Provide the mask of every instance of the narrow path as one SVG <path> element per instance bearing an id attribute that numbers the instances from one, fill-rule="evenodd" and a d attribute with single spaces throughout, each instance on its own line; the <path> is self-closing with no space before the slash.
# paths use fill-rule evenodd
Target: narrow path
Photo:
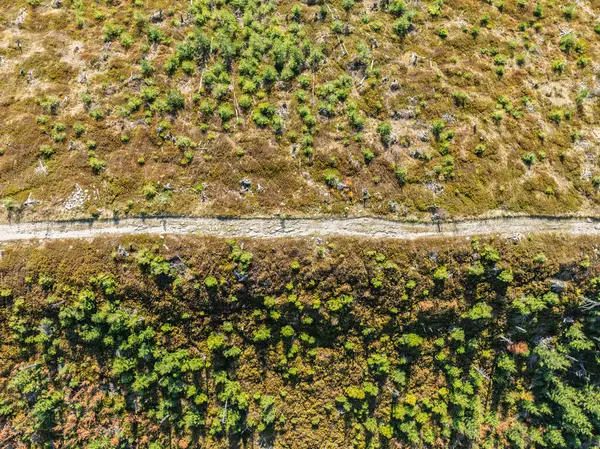
<path id="1" fill-rule="evenodd" d="M 573 235 L 600 235 L 600 221 L 582 218 L 521 217 L 486 219 L 448 223 L 443 223 L 439 232 L 436 223 L 414 223 L 391 221 L 375 218 L 330 219 L 303 219 L 251 218 L 247 219 L 225 218 L 187 218 L 167 217 L 163 218 L 128 218 L 117 221 L 102 220 L 92 221 L 26 222 L 0 225 L 0 242 L 37 239 L 91 238 L 100 236 L 113 235 L 159 234 L 212 236 L 229 238 L 240 237 L 268 238 L 309 236 L 332 237 L 359 237 L 405 239 L 414 239 L 432 237 L 466 237 L 476 235 L 501 234 L 505 235 L 555 232 Z"/>

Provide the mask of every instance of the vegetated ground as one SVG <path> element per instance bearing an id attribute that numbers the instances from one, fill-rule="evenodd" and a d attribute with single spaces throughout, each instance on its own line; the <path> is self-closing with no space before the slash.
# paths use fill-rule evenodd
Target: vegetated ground
<path id="1" fill-rule="evenodd" d="M 288 448 L 514 447 L 589 448 L 598 446 L 600 431 L 600 373 L 599 238 L 571 239 L 547 235 L 519 241 L 504 238 L 454 241 L 434 240 L 415 242 L 307 239 L 230 241 L 196 238 L 132 238 L 21 244 L 4 247 L 0 267 L 0 363 L 0 439 L 2 447 L 173 448 L 261 447 Z"/>
<path id="2" fill-rule="evenodd" d="M 422 217 L 435 205 L 455 218 L 498 211 L 537 214 L 597 213 L 600 172 L 598 165 L 598 81 L 600 5 L 595 1 L 472 0 L 328 2 L 212 1 L 137 1 L 4 0 L 0 2 L 0 195 L 13 219 L 48 219 L 166 212 L 187 215 L 335 214 Z"/>

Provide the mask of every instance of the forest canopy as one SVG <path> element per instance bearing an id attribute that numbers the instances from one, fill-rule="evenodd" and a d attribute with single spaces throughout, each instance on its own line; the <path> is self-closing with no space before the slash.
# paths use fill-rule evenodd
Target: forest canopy
<path id="1" fill-rule="evenodd" d="M 6 246 L 1 262 L 0 437 L 3 447 L 175 448 L 276 447 L 327 447 L 384 448 L 388 447 L 573 448 L 596 447 L 600 433 L 599 347 L 600 343 L 600 287 L 599 240 L 540 237 L 519 240 L 501 238 L 460 241 L 294 240 L 229 241 L 197 238 L 128 238 L 119 240 L 71 241 Z"/>

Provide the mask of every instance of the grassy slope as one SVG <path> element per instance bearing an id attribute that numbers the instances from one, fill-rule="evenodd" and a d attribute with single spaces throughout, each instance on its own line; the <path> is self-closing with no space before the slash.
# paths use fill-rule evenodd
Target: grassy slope
<path id="1" fill-rule="evenodd" d="M 563 1 L 544 1 L 537 18 L 534 1 L 509 0 L 492 4 L 484 1 L 410 2 L 404 14 L 398 4 L 373 10 L 371 2 L 332 2 L 310 5 L 292 2 L 118 1 L 83 2 L 42 0 L 38 6 L 7 0 L 0 2 L 1 39 L 0 50 L 0 121 L 4 124 L 0 138 L 0 194 L 13 215 L 31 219 L 161 212 L 192 214 L 386 214 L 393 217 L 423 215 L 435 204 L 457 217 L 499 210 L 536 214 L 595 213 L 598 197 L 592 181 L 597 172 L 598 106 L 595 75 L 599 58 L 598 35 L 593 31 L 600 11 L 593 1 L 580 1 L 571 19 Z M 264 118 L 265 127 L 258 127 L 253 115 L 261 103 L 288 110 L 278 135 L 279 114 Z M 167 93 L 171 88 L 181 91 L 186 106 L 175 114 L 168 111 Z M 67 211 L 63 206 L 77 183 L 84 188 L 82 206 Z M 396 16 L 413 23 L 405 38 L 394 32 Z M 391 124 L 391 143 L 385 148 L 377 131 L 382 122 Z M 48 174 L 36 172 L 44 144 L 54 153 L 41 159 Z M 142 90 L 157 86 L 157 100 L 141 100 Z M 352 80 L 345 88 L 328 85 L 345 74 Z M 572 32 L 572 47 L 561 49 L 561 34 Z M 249 192 L 241 191 L 240 181 L 247 177 L 253 182 Z M 445 128 L 436 138 L 432 124 L 441 119 Z M 142 58 L 156 70 L 142 73 Z M 21 206 L 29 195 L 40 204 Z M 223 123 L 218 111 L 233 117 Z M 161 20 L 149 20 L 162 9 Z M 521 159 L 535 157 L 530 167 Z M 275 48 L 284 49 L 276 61 Z M 79 136 L 74 124 L 84 125 Z M 365 188 L 370 199 L 361 202 Z M 364 152 L 374 155 L 368 163 Z"/>
<path id="2" fill-rule="evenodd" d="M 598 335 L 598 312 L 581 310 L 582 296 L 598 297 L 598 239 L 566 239 L 548 236 L 521 240 L 395 242 L 371 240 L 309 240 L 224 242 L 216 239 L 181 238 L 72 241 L 6 246 L 0 265 L 0 333 L 0 440 L 5 447 L 18 447 L 18 440 L 40 447 L 53 439 L 55 447 L 126 448 L 205 447 L 270 446 L 278 448 L 421 447 L 591 447 L 600 433 Z"/>

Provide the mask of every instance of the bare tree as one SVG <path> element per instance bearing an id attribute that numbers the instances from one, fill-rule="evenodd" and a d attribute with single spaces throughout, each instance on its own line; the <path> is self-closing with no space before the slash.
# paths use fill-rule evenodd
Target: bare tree
<path id="1" fill-rule="evenodd" d="M 581 310 L 586 311 L 590 311 L 596 307 L 600 307 L 600 303 L 599 301 L 595 301 L 589 298 L 585 297 L 584 296 L 584 300 L 580 308 Z"/>

